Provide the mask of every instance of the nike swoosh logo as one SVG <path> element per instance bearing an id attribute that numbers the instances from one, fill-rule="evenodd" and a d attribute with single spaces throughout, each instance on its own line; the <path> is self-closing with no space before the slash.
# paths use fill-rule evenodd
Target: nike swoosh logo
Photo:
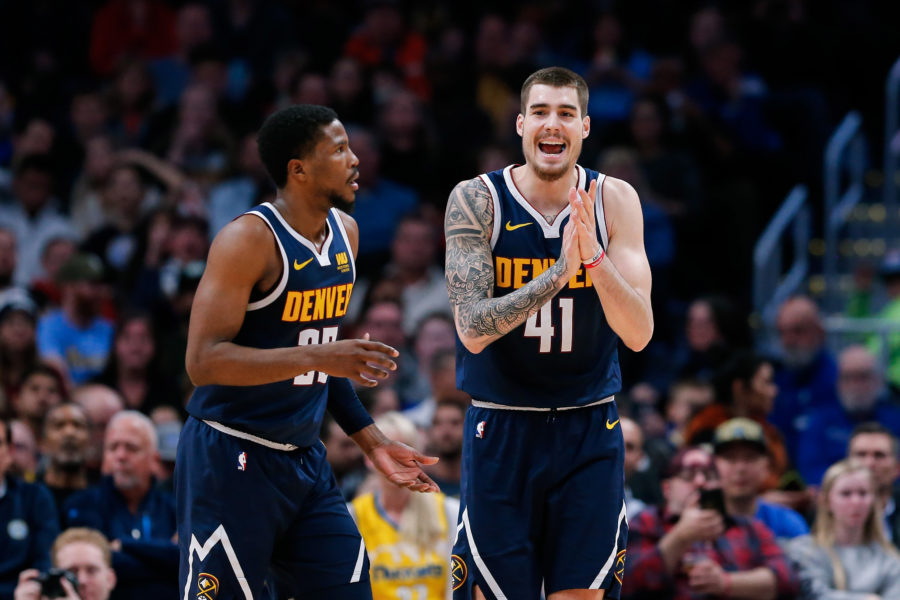
<path id="1" fill-rule="evenodd" d="M 294 261 L 293 265 L 294 269 L 298 271 L 302 269 L 314 259 L 310 258 L 302 263 L 298 263 L 297 259 L 294 259 Z"/>
<path id="2" fill-rule="evenodd" d="M 520 228 L 533 224 L 533 222 L 529 222 L 515 225 L 513 226 L 510 221 L 507 221 L 506 225 L 505 227 L 507 231 L 513 231 Z"/>
<path id="3" fill-rule="evenodd" d="M 610 430 L 614 429 L 617 424 L 618 424 L 620 420 L 618 418 L 617 420 L 611 423 L 610 423 L 608 419 L 606 423 L 606 427 L 609 431 Z"/>

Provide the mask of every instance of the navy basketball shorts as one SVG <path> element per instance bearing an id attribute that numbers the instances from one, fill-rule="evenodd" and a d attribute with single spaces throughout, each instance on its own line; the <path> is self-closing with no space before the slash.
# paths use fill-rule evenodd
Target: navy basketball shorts
<path id="1" fill-rule="evenodd" d="M 273 598 L 370 600 L 369 563 L 361 535 L 348 512 L 321 443 L 289 451 L 269 447 L 222 432 L 195 418 L 188 418 L 178 444 L 175 476 L 180 557 L 180 590 L 183 600 L 216 600 Z"/>
<path id="2" fill-rule="evenodd" d="M 543 412 L 470 407 L 466 413 L 463 448 L 461 507 L 450 567 L 455 600 L 472 599 L 472 587 L 476 584 L 488 599 L 539 600 L 543 588 L 547 595 L 566 589 L 606 589 L 605 598 L 619 598 L 624 567 L 627 530 L 624 499 L 624 445 L 615 401 L 584 408 Z"/>

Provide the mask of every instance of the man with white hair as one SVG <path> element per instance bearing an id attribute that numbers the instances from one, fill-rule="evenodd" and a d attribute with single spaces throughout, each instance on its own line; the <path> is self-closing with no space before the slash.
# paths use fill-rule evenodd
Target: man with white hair
<path id="1" fill-rule="evenodd" d="M 799 441 L 796 462 L 797 469 L 809 484 L 818 485 L 826 469 L 832 464 L 842 459 L 854 428 L 861 423 L 872 421 L 880 423 L 895 435 L 900 435 L 900 409 L 889 400 L 883 372 L 875 356 L 865 346 L 853 345 L 844 349 L 839 356 L 837 394 L 840 402 L 839 406 L 822 408 L 809 417 L 809 427 Z"/>
<path id="2" fill-rule="evenodd" d="M 178 550 L 172 539 L 176 530 L 174 497 L 156 486 L 155 474 L 158 468 L 158 442 L 153 422 L 142 413 L 130 410 L 116 413 L 109 422 L 105 435 L 102 470 L 106 474 L 99 483 L 75 494 L 67 501 L 64 512 L 66 527 L 81 526 L 98 529 L 110 540 L 113 551 L 113 564 L 119 584 L 111 599 L 124 598 L 137 600 L 173 597 L 177 594 Z"/>

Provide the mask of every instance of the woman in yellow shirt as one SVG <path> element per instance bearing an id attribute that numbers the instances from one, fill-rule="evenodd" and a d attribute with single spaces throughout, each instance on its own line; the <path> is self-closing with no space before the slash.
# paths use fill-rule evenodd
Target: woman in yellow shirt
<path id="1" fill-rule="evenodd" d="M 396 486 L 378 474 L 375 491 L 358 496 L 349 505 L 350 512 L 355 520 L 364 539 L 369 557 L 373 600 L 442 600 L 451 598 L 450 581 L 448 570 L 459 501 L 441 494 L 420 494 Z M 413 447 L 420 447 L 417 429 L 407 418 L 395 412 L 388 412 L 376 419 L 376 424 L 389 437 L 403 442 Z"/>

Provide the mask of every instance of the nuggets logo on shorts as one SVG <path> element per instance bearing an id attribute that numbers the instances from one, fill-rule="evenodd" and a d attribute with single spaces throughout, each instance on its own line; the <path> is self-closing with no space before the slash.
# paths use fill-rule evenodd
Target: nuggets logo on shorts
<path id="1" fill-rule="evenodd" d="M 198 576 L 198 589 L 197 598 L 200 600 L 214 600 L 219 590 L 219 583 L 216 577 L 206 573 L 200 573 Z"/>
<path id="2" fill-rule="evenodd" d="M 626 549 L 622 549 L 617 555 L 616 563 L 614 573 L 614 575 L 619 584 L 623 583 L 622 577 L 623 579 L 625 565 Z"/>
<path id="3" fill-rule="evenodd" d="M 467 567 L 465 561 L 459 556 L 454 554 L 451 557 L 450 573 L 451 577 L 452 588 L 454 591 L 463 585 L 467 578 Z"/>

